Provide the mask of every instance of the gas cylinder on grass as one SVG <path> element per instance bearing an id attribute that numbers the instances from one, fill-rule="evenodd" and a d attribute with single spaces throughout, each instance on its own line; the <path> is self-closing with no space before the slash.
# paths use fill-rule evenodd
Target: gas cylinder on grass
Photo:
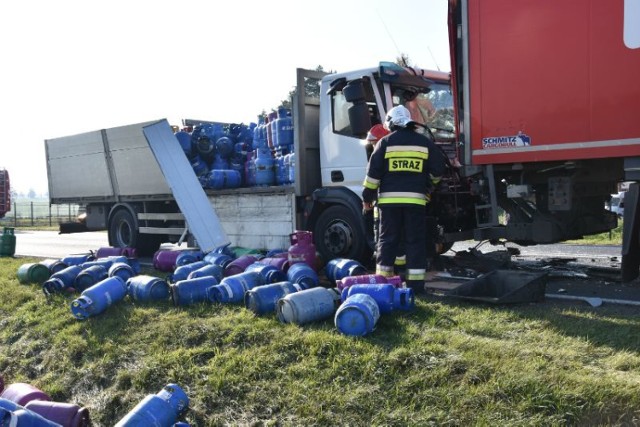
<path id="1" fill-rule="evenodd" d="M 252 271 L 248 272 L 245 272 L 224 278 L 220 283 L 211 289 L 212 296 L 215 301 L 221 303 L 240 303 L 244 301 L 245 292 L 257 286 L 260 286 L 265 284 L 263 277 L 257 272 Z"/>
<path id="2" fill-rule="evenodd" d="M 41 284 L 45 282 L 49 278 L 51 274 L 48 267 L 40 263 L 28 263 L 20 266 L 17 271 L 17 276 L 18 280 L 21 284 L 36 283 Z"/>
<path id="3" fill-rule="evenodd" d="M 127 292 L 127 287 L 126 282 L 116 275 L 103 280 L 99 282 L 82 292 L 79 298 L 75 299 L 71 304 L 71 309 L 72 313 L 76 319 L 83 320 L 89 317 L 97 315 L 101 313 L 114 303 L 123 299 Z"/>
<path id="4" fill-rule="evenodd" d="M 277 316 L 280 321 L 284 323 L 292 323 L 300 325 L 329 318 L 333 316 L 336 310 L 340 297 L 337 291 L 321 287 L 314 287 L 289 294 L 277 301 Z"/>
<path id="5" fill-rule="evenodd" d="M 137 273 L 133 267 L 126 263 L 116 262 L 109 268 L 108 273 L 109 277 L 117 276 L 123 279 L 125 282 L 137 274 Z"/>
<path id="6" fill-rule="evenodd" d="M 224 276 L 227 277 L 235 275 L 244 272 L 249 265 L 253 264 L 257 261 L 258 257 L 251 255 L 242 255 L 231 262 L 225 267 L 224 272 Z"/>
<path id="7" fill-rule="evenodd" d="M 25 409 L 29 410 L 38 414 L 44 418 L 65 427 L 86 427 L 90 425 L 90 419 L 88 409 L 72 403 L 56 402 L 49 401 L 33 400 L 25 405 Z"/>
<path id="8" fill-rule="evenodd" d="M 409 288 L 395 288 L 392 284 L 356 284 L 344 289 L 341 294 L 341 298 L 343 302 L 355 294 L 366 294 L 371 296 L 375 300 L 379 307 L 381 313 L 386 313 L 396 309 L 405 310 L 409 310 L 413 309 L 415 305 L 415 301 L 413 289 Z"/>
<path id="9" fill-rule="evenodd" d="M 0 396 L 0 398 L 6 399 L 20 406 L 24 406 L 31 401 L 36 400 L 47 401 L 51 401 L 51 397 L 41 390 L 27 383 L 13 383 L 6 387 Z"/>
<path id="10" fill-rule="evenodd" d="M 192 272 L 197 270 L 209 264 L 205 260 L 199 261 L 184 265 L 176 267 L 173 273 L 168 276 L 167 278 L 169 282 L 174 283 L 183 280 L 187 279 L 188 275 Z"/>
<path id="11" fill-rule="evenodd" d="M 269 284 L 277 282 L 281 282 L 286 280 L 286 275 L 283 271 L 272 265 L 269 265 L 258 262 L 255 262 L 247 267 L 244 272 L 253 271 L 258 272 L 263 278 L 266 284 Z"/>
<path id="12" fill-rule="evenodd" d="M 189 273 L 186 279 L 191 279 L 201 277 L 214 277 L 218 282 L 221 281 L 224 276 L 224 270 L 221 266 L 213 264 L 208 264 L 200 268 Z"/>
<path id="13" fill-rule="evenodd" d="M 380 317 L 380 309 L 375 299 L 371 296 L 367 294 L 355 294 L 348 297 L 340 306 L 336 312 L 334 322 L 337 329 L 343 334 L 353 336 L 363 336 L 373 331 L 377 322 Z"/>
<path id="14" fill-rule="evenodd" d="M 319 285 L 319 279 L 316 272 L 310 266 L 303 262 L 291 265 L 287 271 L 287 279 L 293 283 L 299 284 L 303 289 L 308 289 Z"/>
<path id="15" fill-rule="evenodd" d="M 50 276 L 50 278 L 43 283 L 42 287 L 44 294 L 48 297 L 56 293 L 59 293 L 66 289 L 69 289 L 73 287 L 75 279 L 84 269 L 79 265 L 72 265 Z"/>
<path id="16" fill-rule="evenodd" d="M 182 280 L 175 283 L 170 286 L 171 298 L 175 306 L 185 306 L 205 302 L 214 302 L 214 298 L 212 294 L 212 288 L 218 284 L 218 280 L 212 276 L 203 276 L 205 277 L 200 277 Z"/>
<path id="17" fill-rule="evenodd" d="M 325 268 L 325 276 L 333 283 L 346 277 L 351 276 L 363 275 L 367 273 L 367 271 L 365 267 L 357 261 L 345 258 L 337 258 L 328 262 Z"/>
<path id="18" fill-rule="evenodd" d="M 158 300 L 165 300 L 169 298 L 169 286 L 167 282 L 157 277 L 146 275 L 139 275 L 126 280 L 127 292 L 134 301 L 143 302 Z"/>
<path id="19" fill-rule="evenodd" d="M 289 264 L 293 265 L 300 262 L 305 262 L 310 268 L 315 268 L 316 262 L 316 248 L 313 242 L 313 233 L 310 231 L 297 230 L 289 235 L 291 245 L 288 250 L 288 256 Z"/>
<path id="20" fill-rule="evenodd" d="M 364 275 L 348 276 L 336 281 L 336 287 L 341 291 L 344 289 L 357 284 L 383 284 L 387 283 L 391 284 L 395 287 L 398 288 L 402 287 L 402 280 L 400 276 L 387 277 L 377 274 L 366 274 Z"/>
<path id="21" fill-rule="evenodd" d="M 258 315 L 270 313 L 275 313 L 276 307 L 278 300 L 289 294 L 303 289 L 299 286 L 288 281 L 279 282 L 258 286 L 246 292 L 244 297 L 245 307 Z"/>
<path id="22" fill-rule="evenodd" d="M 82 292 L 100 281 L 108 277 L 108 270 L 104 266 L 100 265 L 93 265 L 83 269 L 76 277 L 73 283 L 73 287 L 79 292 Z"/>
<path id="23" fill-rule="evenodd" d="M 154 395 L 148 395 L 141 401 L 124 417 L 116 423 L 115 427 L 151 426 L 168 427 L 172 426 L 177 420 L 181 413 L 187 409 L 189 404 L 189 399 L 185 392 L 176 384 L 167 384 L 161 391 Z"/>

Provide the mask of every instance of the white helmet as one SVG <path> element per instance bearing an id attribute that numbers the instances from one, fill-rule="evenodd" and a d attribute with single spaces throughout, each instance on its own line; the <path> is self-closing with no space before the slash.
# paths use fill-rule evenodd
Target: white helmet
<path id="1" fill-rule="evenodd" d="M 411 116 L 409 110 L 405 107 L 401 105 L 394 107 L 388 111 L 385 120 L 385 127 L 390 130 L 394 127 L 405 127 L 412 122 Z"/>

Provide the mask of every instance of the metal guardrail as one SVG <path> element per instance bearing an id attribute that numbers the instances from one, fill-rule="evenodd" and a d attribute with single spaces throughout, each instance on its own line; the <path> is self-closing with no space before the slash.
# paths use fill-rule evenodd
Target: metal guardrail
<path id="1" fill-rule="evenodd" d="M 11 207 L 11 211 L 7 212 L 4 218 L 0 219 L 0 225 L 4 226 L 21 227 L 50 226 L 55 226 L 62 223 L 75 221 L 80 214 L 84 213 L 84 207 L 76 204 L 51 205 L 46 202 L 35 202 L 14 202 Z"/>

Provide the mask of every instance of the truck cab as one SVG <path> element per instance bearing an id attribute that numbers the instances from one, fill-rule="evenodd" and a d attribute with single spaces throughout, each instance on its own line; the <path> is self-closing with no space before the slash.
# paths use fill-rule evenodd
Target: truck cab
<path id="1" fill-rule="evenodd" d="M 307 227 L 314 231 L 316 247 L 325 258 L 345 257 L 365 260 L 374 248 L 373 229 L 373 219 L 367 216 L 363 218 L 361 198 L 362 186 L 368 160 L 364 139 L 368 130 L 375 124 L 383 123 L 386 112 L 395 106 L 403 104 L 409 108 L 416 121 L 427 126 L 454 163 L 456 155 L 453 103 L 449 73 L 400 66 L 394 63 L 382 62 L 378 67 L 325 76 L 321 81 L 319 111 L 319 135 L 318 158 L 321 182 L 312 194 L 313 203 L 307 212 Z M 407 102 L 408 93 L 416 97 Z"/>

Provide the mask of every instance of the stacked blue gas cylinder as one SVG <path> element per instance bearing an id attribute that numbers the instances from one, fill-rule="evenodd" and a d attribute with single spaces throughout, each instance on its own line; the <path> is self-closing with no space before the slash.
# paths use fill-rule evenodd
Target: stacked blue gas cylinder
<path id="1" fill-rule="evenodd" d="M 258 123 L 241 124 L 203 123 L 191 129 L 184 129 L 175 133 L 176 138 L 190 162 L 203 188 L 216 190 L 243 187 L 263 187 L 277 185 L 291 185 L 295 179 L 295 159 L 293 137 L 293 120 L 289 109 L 279 108 L 277 113 L 273 112 L 266 116 L 258 115 Z"/>

